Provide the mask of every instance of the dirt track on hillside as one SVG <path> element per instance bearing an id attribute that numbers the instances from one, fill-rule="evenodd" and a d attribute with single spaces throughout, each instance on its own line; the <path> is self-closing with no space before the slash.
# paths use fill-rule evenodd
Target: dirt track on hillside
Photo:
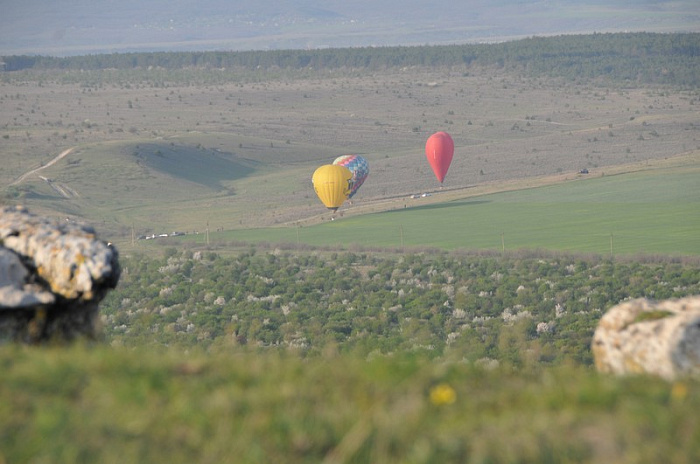
<path id="1" fill-rule="evenodd" d="M 72 147 L 63 151 L 50 161 L 47 163 L 37 168 L 31 170 L 25 173 L 18 178 L 9 185 L 12 186 L 18 184 L 22 182 L 29 177 L 40 172 L 45 169 L 53 165 L 75 150 L 75 147 Z"/>

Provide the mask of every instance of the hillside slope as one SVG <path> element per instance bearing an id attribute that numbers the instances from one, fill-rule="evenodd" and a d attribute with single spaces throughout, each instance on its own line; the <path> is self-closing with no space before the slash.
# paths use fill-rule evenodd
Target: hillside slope
<path id="1" fill-rule="evenodd" d="M 275 65 L 214 68 L 209 65 L 172 67 L 144 66 L 109 67 L 112 59 L 193 59 L 197 54 L 101 56 L 50 61 L 51 67 L 16 71 L 2 73 L 0 128 L 3 159 L 0 181 L 5 187 L 3 201 L 97 225 L 114 240 L 128 240 L 131 236 L 210 228 L 229 230 L 306 222 L 326 212 L 312 190 L 310 179 L 315 168 L 343 154 L 362 154 L 370 163 L 370 175 L 349 206 L 356 211 L 388 209 L 412 195 L 435 192 L 469 195 L 473 192 L 511 189 L 517 179 L 571 178 L 583 169 L 598 177 L 621 165 L 636 166 L 697 151 L 697 94 L 684 78 L 697 64 L 693 57 L 698 35 L 623 34 L 588 37 L 609 60 L 622 53 L 628 61 L 668 70 L 669 83 L 637 82 L 622 75 L 607 78 L 579 52 L 569 55 L 572 37 L 520 41 L 516 44 L 478 47 L 489 59 L 479 66 L 454 57 L 463 47 L 420 47 L 403 49 L 414 59 L 453 57 L 452 65 L 370 66 L 376 50 L 352 50 L 352 58 L 371 60 L 364 67 L 329 66 L 318 69 L 302 65 L 284 68 Z M 423 153 L 426 139 L 440 129 L 449 132 L 456 143 L 455 155 L 444 183 L 438 184 Z M 594 77 L 570 76 L 569 72 L 532 71 L 527 57 L 543 62 L 542 46 L 557 52 L 557 67 L 568 60 Z M 641 53 L 645 46 L 674 50 L 689 59 L 670 61 L 657 51 Z M 251 54 L 256 60 L 281 59 L 281 53 Z M 510 64 L 499 68 L 499 56 Z M 87 69 L 75 67 L 82 62 L 91 64 Z"/>

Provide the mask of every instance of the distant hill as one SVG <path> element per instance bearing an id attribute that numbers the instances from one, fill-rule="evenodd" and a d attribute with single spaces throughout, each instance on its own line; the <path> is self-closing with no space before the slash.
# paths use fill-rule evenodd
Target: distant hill
<path id="1" fill-rule="evenodd" d="M 557 0 L 545 2 L 514 0 L 476 0 L 467 2 L 410 0 L 386 1 L 295 0 L 284 2 L 269 0 L 239 0 L 234 3 L 223 0 L 149 0 L 97 1 L 38 0 L 29 2 L 6 2 L 0 20 L 0 55 L 31 54 L 62 56 L 128 51 L 305 49 L 310 48 L 497 42 L 530 36 L 601 32 L 644 31 L 653 32 L 685 32 L 700 31 L 700 11 L 695 0 L 630 2 L 625 0 L 591 1 Z"/>
<path id="2" fill-rule="evenodd" d="M 619 33 L 530 38 L 498 44 L 232 52 L 170 52 L 91 55 L 61 58 L 23 56 L 5 57 L 0 134 L 3 144 L 2 201 L 91 222 L 110 236 L 128 239 L 133 235 L 178 231 L 232 230 L 319 221 L 324 211 L 309 182 L 314 169 L 342 154 L 363 154 L 372 165 L 372 173 L 347 213 L 369 213 L 400 207 L 414 194 L 434 191 L 438 187 L 424 157 L 425 138 L 437 130 L 448 130 L 455 140 L 456 154 L 444 189 L 464 195 L 499 184 L 545 176 L 574 176 L 584 167 L 594 176 L 609 175 L 613 166 L 646 164 L 697 150 L 697 98 L 700 34 Z"/>
<path id="3" fill-rule="evenodd" d="M 696 87 L 700 78 L 700 33 L 656 33 L 636 32 L 638 33 L 572 34 L 550 37 L 536 37 L 494 44 L 472 44 L 410 47 L 402 46 L 339 48 L 318 50 L 220 51 L 199 52 L 195 51 L 97 54 L 67 57 L 20 55 L 4 56 L 3 67 L 5 71 L 58 69 L 66 71 L 151 69 L 168 70 L 236 70 L 230 77 L 237 81 L 243 71 L 259 75 L 284 69 L 288 71 L 335 71 L 353 69 L 368 72 L 381 71 L 393 68 L 476 66 L 505 69 L 533 76 L 563 77 L 569 79 L 602 79 L 626 82 L 671 84 Z"/>

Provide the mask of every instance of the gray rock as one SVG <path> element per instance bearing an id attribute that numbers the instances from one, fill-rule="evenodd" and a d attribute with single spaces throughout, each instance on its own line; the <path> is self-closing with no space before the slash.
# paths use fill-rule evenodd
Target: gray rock
<path id="1" fill-rule="evenodd" d="M 120 273 L 117 250 L 112 246 L 98 239 L 94 230 L 87 226 L 36 216 L 21 207 L 3 209 L 0 213 L 0 339 L 35 343 L 51 340 L 71 340 L 82 335 L 93 337 L 97 335 L 98 305 L 109 290 L 116 287 Z"/>
<path id="2" fill-rule="evenodd" d="M 670 380 L 680 376 L 700 375 L 700 296 L 680 299 L 668 300 L 657 302 L 645 299 L 637 299 L 624 302 L 610 309 L 600 320 L 593 337 L 592 347 L 596 368 L 601 372 L 617 374 L 632 374 L 643 373 L 655 375 Z"/>
<path id="3" fill-rule="evenodd" d="M 43 291 L 39 285 L 28 283 L 29 279 L 29 271 L 24 266 L 16 254 L 4 248 L 0 248 L 0 311 L 9 308 L 28 308 L 51 304 L 55 302 L 55 298 L 51 292 Z"/>

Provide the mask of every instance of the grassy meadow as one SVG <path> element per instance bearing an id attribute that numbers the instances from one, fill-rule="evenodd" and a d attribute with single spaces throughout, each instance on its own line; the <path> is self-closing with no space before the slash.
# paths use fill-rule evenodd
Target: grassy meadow
<path id="1" fill-rule="evenodd" d="M 4 204 L 21 204 L 39 213 L 57 215 L 93 225 L 101 236 L 128 250 L 134 236 L 181 232 L 223 232 L 222 236 L 279 234 L 277 230 L 258 233 L 259 229 L 306 226 L 329 219 L 314 193 L 310 181 L 314 169 L 342 154 L 362 154 L 370 163 L 370 175 L 351 205 L 341 208 L 344 219 L 361 214 L 391 211 L 416 206 L 467 199 L 482 194 L 576 178 L 579 170 L 586 167 L 593 177 L 612 174 L 624 165 L 629 170 L 694 153 L 698 150 L 696 96 L 691 88 L 609 87 L 552 78 L 535 78 L 480 68 L 416 69 L 365 73 L 352 72 L 281 74 L 262 73 L 254 78 L 222 72 L 219 84 L 197 84 L 197 71 L 166 74 L 156 71 L 48 74 L 5 74 L 0 85 L 0 149 L 3 159 L 0 174 Z M 433 238 L 435 231 L 426 232 L 432 243 L 445 242 L 440 246 L 500 248 L 502 233 L 507 247 L 531 246 L 515 235 L 518 225 L 503 222 L 519 213 L 492 209 L 494 216 L 484 218 L 495 230 L 473 231 L 473 239 Z M 431 132 L 447 130 L 455 139 L 455 156 L 441 192 L 425 159 L 424 145 Z M 404 245 L 419 244 L 418 229 L 409 219 L 403 226 Z M 401 243 L 395 227 L 371 239 L 393 246 Z M 608 251 L 609 234 L 622 233 L 603 223 L 603 250 Z M 411 194 L 434 193 L 431 198 L 409 201 Z M 284 241 L 297 241 L 295 232 Z M 67 149 L 72 152 L 53 163 Z M 531 245 L 547 246 L 547 239 Z M 599 245 L 586 245 L 586 249 L 600 249 Z"/>
<path id="2" fill-rule="evenodd" d="M 584 175 L 559 184 L 452 200 L 440 201 L 441 193 L 436 191 L 432 197 L 415 199 L 407 198 L 394 202 L 394 210 L 363 215 L 351 216 L 353 205 L 341 207 L 340 214 L 347 207 L 348 217 L 338 215 L 332 222 L 328 213 L 321 224 L 210 233 L 210 242 L 228 240 L 298 243 L 326 246 L 357 247 L 433 247 L 445 249 L 487 249 L 498 250 L 539 249 L 602 254 L 643 254 L 700 255 L 700 188 L 700 165 L 691 160 L 688 165 L 588 178 Z M 198 236 L 185 239 L 204 241 L 206 237 Z"/>
<path id="3" fill-rule="evenodd" d="M 692 463 L 700 459 L 700 425 L 695 411 L 700 407 L 700 384 L 694 379 L 680 379 L 673 383 L 647 377 L 613 378 L 576 366 L 515 372 L 505 368 L 491 370 L 450 360 L 437 361 L 406 354 L 365 360 L 329 353 L 310 361 L 295 356 L 234 349 L 211 353 L 79 346 L 68 349 L 25 349 L 5 347 L 0 353 L 4 381 L 0 382 L 0 436 L 0 462 L 103 463 L 145 462 L 156 463 L 286 462 L 291 463 L 484 463 Z"/>

